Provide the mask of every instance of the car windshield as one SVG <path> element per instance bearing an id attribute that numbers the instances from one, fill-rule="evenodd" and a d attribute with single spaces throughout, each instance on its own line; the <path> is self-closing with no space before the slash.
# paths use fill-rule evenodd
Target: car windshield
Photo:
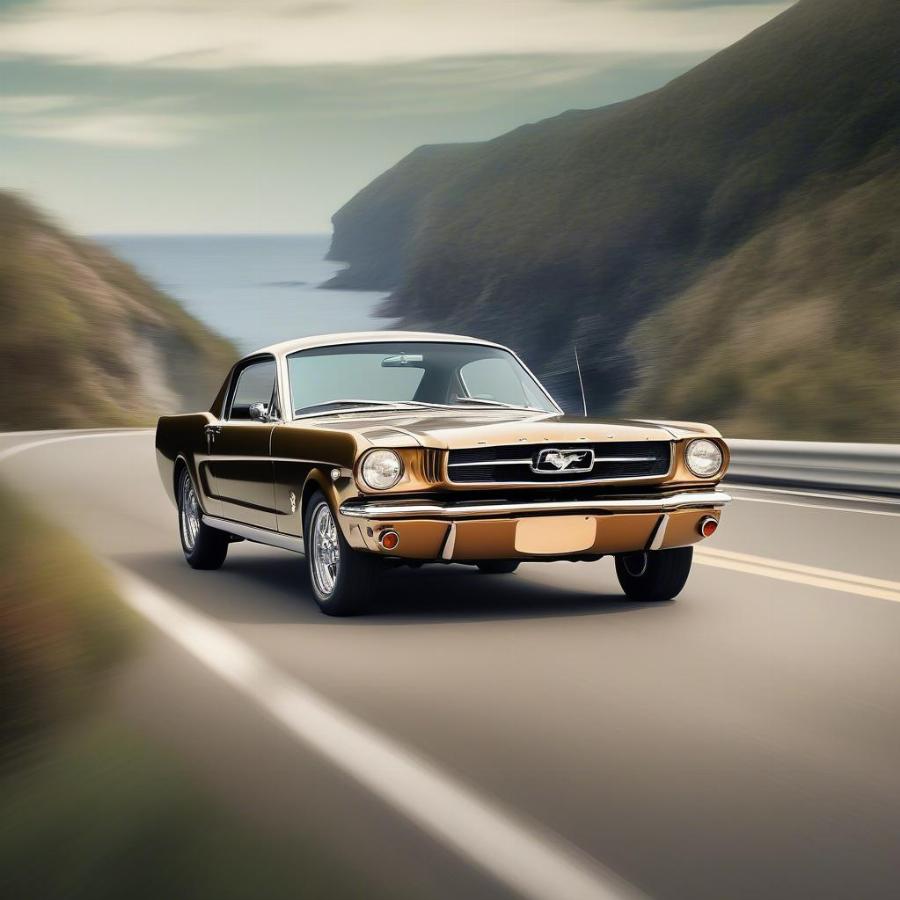
<path id="1" fill-rule="evenodd" d="M 515 356 L 503 349 L 475 344 L 427 342 L 375 342 L 316 348 L 297 352 L 287 357 L 292 403 L 295 415 L 304 415 L 363 407 L 459 406 L 469 408 L 511 407 L 546 412 L 558 412 L 551 400 Z"/>

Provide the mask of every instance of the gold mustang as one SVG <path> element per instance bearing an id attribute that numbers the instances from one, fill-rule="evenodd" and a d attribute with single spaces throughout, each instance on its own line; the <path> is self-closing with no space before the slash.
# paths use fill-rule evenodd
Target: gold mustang
<path id="1" fill-rule="evenodd" d="M 515 353 L 495 343 L 466 337 L 425 333 L 379 332 L 311 337 L 275 345 L 246 356 L 233 367 L 208 412 L 161 417 L 156 432 L 157 457 L 164 486 L 177 505 L 184 558 L 193 568 L 216 569 L 223 565 L 230 542 L 246 539 L 306 554 L 314 597 L 325 614 L 345 615 L 361 611 L 376 588 L 378 572 L 388 565 L 451 562 L 475 565 L 484 573 L 510 573 L 524 560 L 594 560 L 613 554 L 620 583 L 627 597 L 640 601 L 670 600 L 680 592 L 691 570 L 692 544 L 714 533 L 728 495 L 716 488 L 728 464 L 728 449 L 716 430 L 696 423 L 593 419 L 566 415 Z"/>

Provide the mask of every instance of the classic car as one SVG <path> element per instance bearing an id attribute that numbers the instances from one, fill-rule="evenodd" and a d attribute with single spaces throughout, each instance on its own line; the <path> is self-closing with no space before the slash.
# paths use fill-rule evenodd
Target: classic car
<path id="1" fill-rule="evenodd" d="M 496 343 L 462 336 L 400 331 L 317 336 L 281 343 L 249 354 L 234 365 L 208 411 L 161 417 L 155 436 L 162 484 L 176 504 L 182 550 L 190 567 L 219 569 L 232 541 L 249 540 L 305 554 L 313 595 L 324 613 L 341 616 L 362 611 L 377 588 L 379 572 L 393 564 L 456 563 L 472 565 L 487 574 L 512 573 L 522 561 L 557 560 L 591 561 L 613 555 L 619 581 L 628 599 L 646 602 L 671 600 L 682 590 L 691 568 L 692 544 L 714 534 L 728 495 L 716 487 L 728 464 L 728 449 L 716 430 L 697 423 L 601 419 L 567 415 L 514 352 Z"/>

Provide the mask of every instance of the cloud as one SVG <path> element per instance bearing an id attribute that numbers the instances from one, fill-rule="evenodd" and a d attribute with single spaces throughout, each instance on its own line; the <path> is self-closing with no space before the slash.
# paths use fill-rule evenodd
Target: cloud
<path id="1" fill-rule="evenodd" d="M 291 72 L 285 106 L 296 111 L 301 105 L 304 115 L 335 119 L 395 119 L 399 117 L 433 116 L 437 110 L 449 115 L 488 109 L 514 102 L 521 104 L 523 95 L 537 96 L 554 88 L 560 89 L 616 68 L 629 61 L 617 55 L 600 58 L 596 56 L 515 56 L 449 58 L 393 64 L 349 67 L 335 66 Z M 278 99 L 270 88 L 269 101 Z"/>
<path id="2" fill-rule="evenodd" d="M 250 5 L 204 0 L 48 0 L 38 0 L 0 17 L 0 53 L 9 56 L 37 57 L 70 63 L 185 69 L 221 69 L 245 67 L 299 67 L 415 61 L 447 57 L 513 54 L 659 53 L 712 51 L 732 42 L 789 4 L 784 2 L 761 5 L 744 3 L 697 7 L 706 0 L 655 0 L 658 9 L 634 0 L 568 3 L 550 0 L 359 0 L 348 2 L 258 0 Z"/>
<path id="3" fill-rule="evenodd" d="M 351 4 L 344 2 L 330 2 L 323 0 L 323 2 L 300 2 L 296 3 L 286 2 L 278 11 L 283 15 L 292 17 L 307 18 L 337 14 L 348 9 Z"/>
<path id="4" fill-rule="evenodd" d="M 0 117 L 9 116 L 25 116 L 55 110 L 69 106 L 78 102 L 78 98 L 68 95 L 9 95 L 0 97 Z"/>
<path id="5" fill-rule="evenodd" d="M 159 115 L 123 113 L 110 113 L 56 118 L 51 120 L 22 122 L 12 128 L 11 133 L 21 137 L 70 142 L 109 147 L 136 148 L 158 148 L 171 147 L 188 142 L 196 128 L 196 123 L 182 118 Z"/>
<path id="6" fill-rule="evenodd" d="M 91 98 L 62 95 L 0 95 L 0 133 L 15 137 L 123 148 L 155 148 L 170 147 L 189 142 L 208 126 L 204 120 L 184 112 L 166 110 L 170 98 L 155 98 L 147 102 L 117 108 Z"/>

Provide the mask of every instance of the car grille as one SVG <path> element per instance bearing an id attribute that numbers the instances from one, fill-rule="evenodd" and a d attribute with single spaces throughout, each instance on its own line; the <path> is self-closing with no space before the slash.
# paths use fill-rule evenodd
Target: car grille
<path id="1" fill-rule="evenodd" d="M 448 475 L 450 483 L 467 484 L 498 484 L 521 483 L 534 484 L 643 478 L 666 475 L 670 467 L 671 447 L 669 442 L 641 441 L 597 444 L 575 443 L 532 445 L 524 444 L 451 450 L 448 459 Z M 554 470 L 552 466 L 544 463 L 545 470 L 535 471 L 531 468 L 543 450 L 546 455 L 559 450 L 564 456 L 567 451 L 593 452 L 593 465 L 590 460 L 573 462 L 572 467 L 591 467 L 586 471 Z"/>

